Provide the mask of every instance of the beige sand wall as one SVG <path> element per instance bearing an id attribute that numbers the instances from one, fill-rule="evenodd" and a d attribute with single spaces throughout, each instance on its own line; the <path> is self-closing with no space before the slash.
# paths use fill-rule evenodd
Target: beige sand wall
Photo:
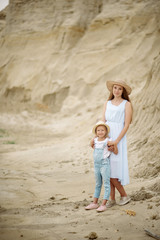
<path id="1" fill-rule="evenodd" d="M 85 1 L 73 0 L 64 0 L 58 1 L 46 0 L 36 1 L 10 0 L 10 6 L 1 14 L 0 53 L 0 87 L 1 111 L 10 111 L 15 112 L 25 110 L 37 110 L 50 112 L 58 115 L 68 117 L 69 122 L 73 114 L 84 114 L 91 111 L 93 116 L 89 120 L 92 125 L 101 114 L 104 101 L 108 95 L 105 85 L 106 80 L 119 78 L 126 79 L 133 89 L 131 97 L 134 108 L 134 118 L 129 133 L 129 153 L 132 157 L 134 172 L 135 176 L 158 176 L 159 170 L 159 140 L 160 132 L 159 128 L 160 80 L 160 1 L 156 0 L 136 1 L 131 0 L 111 1 L 89 0 Z M 87 130 L 90 125 L 82 128 L 82 133 Z"/>

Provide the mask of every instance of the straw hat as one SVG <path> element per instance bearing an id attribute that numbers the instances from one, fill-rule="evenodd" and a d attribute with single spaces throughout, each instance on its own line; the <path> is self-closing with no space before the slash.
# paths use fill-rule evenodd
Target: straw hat
<path id="1" fill-rule="evenodd" d="M 96 128 L 99 126 L 105 126 L 107 128 L 108 134 L 110 132 L 110 128 L 109 127 L 106 123 L 102 121 L 98 121 L 95 126 L 94 126 L 92 131 L 94 135 L 95 133 L 96 135 Z"/>
<path id="2" fill-rule="evenodd" d="M 125 82 L 121 80 L 116 80 L 118 81 L 107 81 L 106 84 L 109 91 L 111 92 L 113 88 L 113 84 L 114 86 L 116 84 L 121 86 L 125 88 L 127 92 L 128 96 L 130 94 L 132 90 L 130 86 L 125 83 Z"/>

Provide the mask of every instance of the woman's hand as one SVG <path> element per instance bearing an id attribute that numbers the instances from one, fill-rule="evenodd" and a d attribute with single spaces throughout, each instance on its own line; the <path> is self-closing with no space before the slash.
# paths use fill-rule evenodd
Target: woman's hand
<path id="1" fill-rule="evenodd" d="M 113 146 L 119 144 L 115 141 L 108 141 L 108 145 L 107 143 L 108 147 Z"/>
<path id="2" fill-rule="evenodd" d="M 114 153 L 114 154 L 118 154 L 118 150 L 116 141 L 109 141 L 107 145 L 108 145 L 108 150 Z"/>
<path id="3" fill-rule="evenodd" d="M 113 141 L 108 141 L 107 146 L 108 146 L 108 150 L 112 152 L 114 152 L 114 146 Z"/>
<path id="4" fill-rule="evenodd" d="M 108 146 L 108 150 L 112 152 L 114 152 L 114 146 L 112 145 L 110 146 Z"/>

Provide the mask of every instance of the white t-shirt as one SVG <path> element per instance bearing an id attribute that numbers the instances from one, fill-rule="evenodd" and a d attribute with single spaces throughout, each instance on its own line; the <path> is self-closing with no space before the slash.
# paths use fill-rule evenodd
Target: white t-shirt
<path id="1" fill-rule="evenodd" d="M 103 152 L 104 156 L 103 155 L 104 159 L 109 157 L 111 153 L 112 152 L 108 150 L 108 146 L 107 145 L 108 141 L 112 141 L 112 139 L 110 138 L 106 138 L 106 139 L 102 141 L 98 141 L 98 137 L 94 139 L 94 147 L 98 149 L 103 149 L 104 145 L 106 145 L 106 147 L 104 149 L 104 154 Z"/>

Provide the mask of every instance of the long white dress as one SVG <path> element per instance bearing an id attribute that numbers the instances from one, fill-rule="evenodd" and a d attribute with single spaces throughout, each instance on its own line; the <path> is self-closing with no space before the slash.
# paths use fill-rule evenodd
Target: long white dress
<path id="1" fill-rule="evenodd" d="M 124 136 L 120 141 L 117 146 L 118 148 L 118 154 L 111 154 L 110 157 L 111 177 L 112 178 L 118 178 L 118 179 L 121 183 L 121 185 L 124 185 L 129 184 L 128 162 L 127 153 L 127 144 L 126 135 L 124 135 Z M 110 129 L 109 137 L 112 138 L 113 141 L 116 140 L 122 130 L 124 126 L 125 114 L 125 105 L 127 101 L 128 100 L 123 100 L 123 101 L 120 105 L 116 106 L 112 104 L 111 100 L 108 100 L 105 115 L 106 123 L 109 125 Z"/>

